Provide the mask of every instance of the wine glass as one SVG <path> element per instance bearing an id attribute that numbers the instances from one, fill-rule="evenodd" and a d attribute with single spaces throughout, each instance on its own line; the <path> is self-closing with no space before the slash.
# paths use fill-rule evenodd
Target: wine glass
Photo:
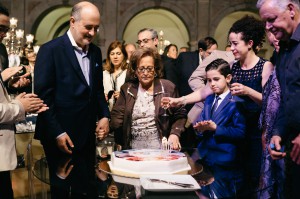
<path id="1" fill-rule="evenodd" d="M 164 110 L 164 114 L 161 116 L 168 116 L 167 111 L 167 110 L 169 106 L 170 99 L 168 98 L 170 97 L 169 93 L 162 93 L 162 101 L 161 99 L 162 103 L 162 107 Z"/>
<path id="2" fill-rule="evenodd" d="M 237 78 L 232 77 L 232 79 L 230 83 L 229 84 L 230 92 L 231 90 L 232 84 L 237 82 L 236 79 Z M 235 102 L 234 96 L 232 94 L 229 100 L 233 102 Z"/>

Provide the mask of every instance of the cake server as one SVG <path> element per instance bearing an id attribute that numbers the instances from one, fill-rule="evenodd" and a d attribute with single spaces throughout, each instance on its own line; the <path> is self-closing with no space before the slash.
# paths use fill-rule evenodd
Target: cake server
<path id="1" fill-rule="evenodd" d="M 185 188 L 193 188 L 194 186 L 193 184 L 183 183 L 176 182 L 172 181 L 168 181 L 160 179 L 155 179 L 149 178 L 149 179 L 151 182 L 164 183 L 172 185 L 179 186 Z"/>

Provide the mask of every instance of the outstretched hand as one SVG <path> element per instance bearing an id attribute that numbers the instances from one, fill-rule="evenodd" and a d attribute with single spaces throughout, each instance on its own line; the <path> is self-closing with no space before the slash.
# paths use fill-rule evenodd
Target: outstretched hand
<path id="1" fill-rule="evenodd" d="M 7 68 L 1 72 L 2 80 L 5 82 L 6 81 L 13 76 L 19 72 L 22 68 L 22 66 L 17 66 L 19 67 L 11 67 Z"/>
<path id="2" fill-rule="evenodd" d="M 215 131 L 217 127 L 216 123 L 211 120 L 207 120 L 199 122 L 198 122 L 193 126 L 195 130 L 201 132 L 208 131 Z"/>

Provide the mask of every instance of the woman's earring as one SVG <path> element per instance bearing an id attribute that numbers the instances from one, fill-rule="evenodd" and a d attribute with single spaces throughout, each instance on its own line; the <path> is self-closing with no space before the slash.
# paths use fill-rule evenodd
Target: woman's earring
<path id="1" fill-rule="evenodd" d="M 136 80 L 137 77 L 135 73 L 133 76 Z"/>
<path id="2" fill-rule="evenodd" d="M 154 77 L 157 77 L 157 74 L 155 72 Z"/>

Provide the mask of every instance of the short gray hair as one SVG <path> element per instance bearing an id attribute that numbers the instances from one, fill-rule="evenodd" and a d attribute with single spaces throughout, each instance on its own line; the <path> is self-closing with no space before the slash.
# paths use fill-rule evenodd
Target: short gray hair
<path id="1" fill-rule="evenodd" d="M 256 6 L 260 10 L 263 5 L 263 4 L 269 1 L 273 4 L 271 5 L 282 10 L 286 9 L 286 6 L 291 3 L 295 5 L 298 8 L 296 9 L 300 9 L 300 5 L 299 0 L 258 0 Z"/>
<path id="2" fill-rule="evenodd" d="M 152 36 L 152 38 L 158 38 L 158 36 L 157 31 L 151 28 L 145 28 L 141 29 L 138 33 L 138 35 L 143 32 L 147 31 L 151 32 Z"/>
<path id="3" fill-rule="evenodd" d="M 83 7 L 83 6 L 79 4 L 75 4 L 77 5 L 74 5 L 71 11 L 71 17 L 74 17 L 75 20 L 78 21 L 81 19 L 81 11 Z"/>

